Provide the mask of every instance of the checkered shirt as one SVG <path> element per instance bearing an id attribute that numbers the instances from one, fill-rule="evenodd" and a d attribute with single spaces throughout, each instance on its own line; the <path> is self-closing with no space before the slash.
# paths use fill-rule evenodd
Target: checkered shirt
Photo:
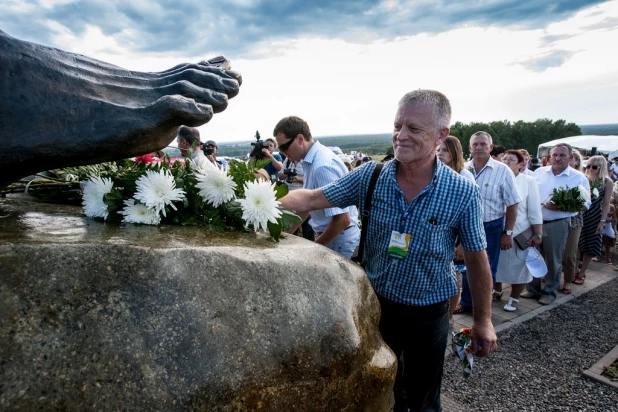
<path id="1" fill-rule="evenodd" d="M 474 183 L 458 174 L 436 159 L 432 181 L 408 206 L 403 192 L 396 181 L 396 160 L 386 163 L 377 182 L 372 199 L 371 212 L 365 248 L 366 272 L 376 292 L 381 296 L 397 303 L 418 306 L 425 306 L 443 301 L 457 293 L 455 273 L 452 262 L 458 234 L 465 249 L 471 251 L 483 251 L 486 247 L 479 190 Z M 356 169 L 322 189 L 330 204 L 340 207 L 356 205 L 363 210 L 369 182 L 376 165 L 372 162 Z M 407 256 L 403 259 L 391 258 L 387 252 L 393 230 L 411 234 Z"/>

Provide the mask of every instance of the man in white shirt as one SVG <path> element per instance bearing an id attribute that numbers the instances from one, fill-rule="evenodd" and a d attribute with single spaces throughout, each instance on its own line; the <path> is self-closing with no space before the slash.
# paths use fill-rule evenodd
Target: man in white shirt
<path id="1" fill-rule="evenodd" d="M 470 151 L 473 157 L 471 161 L 465 164 L 465 168 L 473 174 L 480 191 L 483 210 L 483 222 L 487 244 L 486 250 L 494 283 L 498 266 L 500 251 L 510 249 L 513 243 L 512 235 L 517 215 L 517 207 L 521 199 L 517 191 L 513 173 L 506 165 L 492 158 L 490 154 L 494 147 L 491 135 L 483 130 L 472 135 L 470 142 Z M 467 280 L 467 273 L 462 270 L 462 288 L 460 301 L 453 313 L 471 312 L 473 306 L 471 293 Z"/>
<path id="2" fill-rule="evenodd" d="M 573 154 L 572 147 L 565 143 L 561 143 L 552 148 L 550 153 L 551 165 L 539 168 L 533 174 L 538 183 L 540 198 L 542 203 L 543 225 L 543 242 L 541 246 L 541 250 L 544 256 L 548 271 L 545 277 L 545 285 L 543 289 L 540 278 L 534 278 L 527 286 L 528 291 L 523 293 L 520 297 L 529 298 L 538 298 L 539 304 L 548 305 L 556 299 L 562 273 L 562 261 L 570 229 L 570 217 L 575 216 L 578 212 L 566 212 L 561 210 L 550 201 L 554 189 L 561 188 L 573 188 L 581 185 L 590 193 L 589 182 L 585 175 L 569 166 L 569 162 Z M 586 210 L 590 205 L 590 200 L 585 205 Z"/>
<path id="3" fill-rule="evenodd" d="M 208 161 L 201 148 L 200 141 L 200 134 L 197 128 L 185 126 L 184 125 L 179 127 L 178 131 L 177 140 L 178 147 L 183 157 L 187 157 L 188 149 L 192 149 L 192 154 L 191 159 L 195 165 L 200 165 L 204 161 Z"/>
<path id="4" fill-rule="evenodd" d="M 273 134 L 277 142 L 280 152 L 285 154 L 292 162 L 302 161 L 304 173 L 304 179 L 303 188 L 308 189 L 314 189 L 323 187 L 335 181 L 349 172 L 342 161 L 330 149 L 313 140 L 308 124 L 302 119 L 295 116 L 290 116 L 280 120 L 275 127 Z M 316 210 L 309 213 L 311 217 L 310 223 L 315 233 L 315 242 L 323 245 L 350 259 L 359 243 L 360 233 L 357 224 L 357 217 L 358 213 L 356 207 L 352 206 L 344 208 L 335 207 Z"/>

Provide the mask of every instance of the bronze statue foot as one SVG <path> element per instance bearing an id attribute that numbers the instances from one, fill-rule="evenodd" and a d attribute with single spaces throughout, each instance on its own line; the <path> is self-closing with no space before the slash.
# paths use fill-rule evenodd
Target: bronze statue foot
<path id="1" fill-rule="evenodd" d="M 241 82 L 241 76 L 230 69 L 229 62 L 222 56 L 195 64 L 181 64 L 163 72 L 149 73 L 131 71 L 84 56 L 16 39 L 0 31 L 0 161 L 0 186 L 29 174 L 54 168 L 95 163 L 144 154 L 163 148 L 173 140 L 180 125 L 199 126 L 209 121 L 215 113 L 225 110 L 229 99 L 237 95 Z"/>

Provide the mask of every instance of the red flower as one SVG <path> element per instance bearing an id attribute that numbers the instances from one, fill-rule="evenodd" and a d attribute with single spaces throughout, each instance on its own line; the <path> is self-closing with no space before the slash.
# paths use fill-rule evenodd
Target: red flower
<path id="1" fill-rule="evenodd" d="M 147 163 L 145 164 L 157 162 L 157 159 L 154 158 L 152 154 L 146 154 L 144 155 L 135 157 L 134 162 L 139 163 Z"/>

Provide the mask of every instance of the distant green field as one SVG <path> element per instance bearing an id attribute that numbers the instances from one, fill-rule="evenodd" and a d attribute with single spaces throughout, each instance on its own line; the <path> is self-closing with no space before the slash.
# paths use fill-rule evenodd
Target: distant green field
<path id="1" fill-rule="evenodd" d="M 387 150 L 391 147 L 391 133 L 386 133 L 382 134 L 352 135 L 315 137 L 320 143 L 326 146 L 337 146 L 347 153 L 354 150 L 363 152 L 370 155 L 385 154 Z M 218 155 L 223 156 L 237 157 L 246 155 L 253 147 L 249 144 L 253 142 L 248 140 L 243 142 L 223 143 L 219 144 L 218 150 Z"/>
<path id="2" fill-rule="evenodd" d="M 350 135 L 316 137 L 315 139 L 319 141 L 326 146 L 337 146 L 347 153 L 351 151 L 359 151 L 372 156 L 379 155 L 385 155 L 388 149 L 392 147 L 392 133 L 378 134 Z M 219 146 L 219 156 L 241 157 L 249 153 L 252 147 L 250 144 L 254 140 L 248 140 L 243 142 L 221 143 Z M 597 135 L 618 135 L 618 124 L 599 124 L 597 125 L 585 125 L 580 127 L 582 134 Z M 519 144 L 535 153 L 539 142 L 544 142 L 554 139 L 541 133 L 526 147 L 524 142 L 519 142 Z M 464 146 L 464 152 L 466 152 L 469 137 L 461 139 Z M 506 141 L 502 142 L 498 138 L 498 141 L 511 147 Z M 454 133 L 456 129 L 452 129 L 450 133 Z"/>
<path id="3" fill-rule="evenodd" d="M 581 131 L 582 129 L 582 134 L 587 135 L 618 135 L 618 124 L 599 124 L 597 125 L 584 125 L 580 126 Z"/>

